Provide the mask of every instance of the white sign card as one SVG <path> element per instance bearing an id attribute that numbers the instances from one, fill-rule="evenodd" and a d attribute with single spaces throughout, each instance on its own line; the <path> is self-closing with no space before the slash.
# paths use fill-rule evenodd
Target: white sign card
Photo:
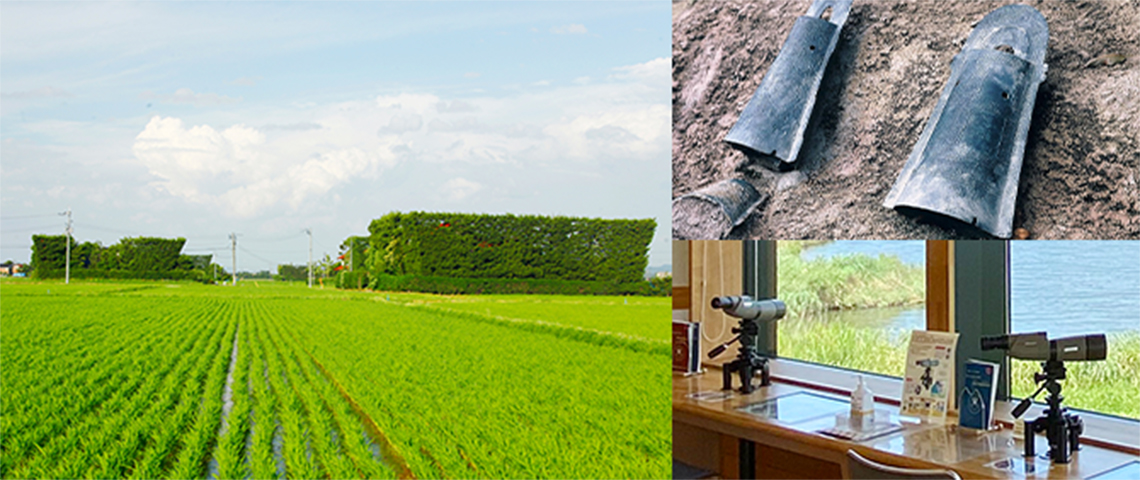
<path id="1" fill-rule="evenodd" d="M 944 419 L 954 391 L 953 384 L 956 359 L 955 353 L 958 333 L 914 330 L 911 335 L 906 364 L 900 415 Z"/>

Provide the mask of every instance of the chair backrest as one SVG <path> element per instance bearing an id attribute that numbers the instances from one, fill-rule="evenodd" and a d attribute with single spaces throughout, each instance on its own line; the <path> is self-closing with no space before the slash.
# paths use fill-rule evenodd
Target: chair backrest
<path id="1" fill-rule="evenodd" d="M 888 479 L 893 480 L 897 479 L 904 480 L 914 479 L 941 480 L 961 480 L 960 476 L 952 470 L 920 469 L 903 468 L 882 464 L 866 458 L 862 456 L 853 450 L 848 450 L 847 455 L 848 470 L 850 479 L 865 480 Z"/>

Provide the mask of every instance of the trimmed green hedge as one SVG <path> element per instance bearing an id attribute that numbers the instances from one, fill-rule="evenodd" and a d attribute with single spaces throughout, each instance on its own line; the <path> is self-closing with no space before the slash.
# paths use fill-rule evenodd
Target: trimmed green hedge
<path id="1" fill-rule="evenodd" d="M 416 212 L 405 213 L 393 212 L 373 221 L 370 226 L 370 244 L 367 267 L 375 275 L 488 279 L 563 280 L 617 284 L 641 283 L 648 260 L 648 246 L 656 227 L 655 220 L 611 220 L 583 218 Z"/>
<path id="2" fill-rule="evenodd" d="M 336 287 L 342 289 L 361 289 L 368 288 L 371 280 L 367 271 L 360 270 L 356 271 L 342 271 L 337 274 L 336 279 Z"/>
<path id="3" fill-rule="evenodd" d="M 185 243 L 185 238 L 168 239 L 153 237 L 124 238 L 117 244 L 106 247 L 96 243 L 87 242 L 80 244 L 71 238 L 71 277 L 87 279 L 94 278 L 136 279 L 165 279 L 206 281 L 205 269 L 209 266 L 211 255 L 184 255 L 180 253 Z M 33 235 L 32 260 L 34 278 L 63 278 L 65 274 L 67 240 L 65 235 Z"/>
<path id="4" fill-rule="evenodd" d="M 591 295 L 649 295 L 649 284 L 644 281 L 625 283 L 532 279 L 451 278 L 447 277 L 403 275 L 382 275 L 374 275 L 368 286 L 373 290 L 422 292 L 444 294 L 538 294 Z"/>

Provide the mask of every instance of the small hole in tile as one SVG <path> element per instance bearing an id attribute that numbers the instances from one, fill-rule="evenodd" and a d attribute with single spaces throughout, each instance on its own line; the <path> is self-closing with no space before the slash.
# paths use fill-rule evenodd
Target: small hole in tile
<path id="1" fill-rule="evenodd" d="M 824 20 L 830 20 L 832 15 L 832 7 L 829 6 L 821 13 L 820 18 Z"/>
<path id="2" fill-rule="evenodd" d="M 1015 51 L 1011 46 L 1006 44 L 1001 44 L 1003 45 L 996 46 L 995 49 L 996 50 L 1011 54 L 1015 54 Z"/>

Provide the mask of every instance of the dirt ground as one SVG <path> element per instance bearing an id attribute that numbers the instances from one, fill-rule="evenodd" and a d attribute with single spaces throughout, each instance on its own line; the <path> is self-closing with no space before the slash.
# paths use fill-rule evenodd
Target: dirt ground
<path id="1" fill-rule="evenodd" d="M 703 1 L 680 0 L 673 3 L 673 198 L 725 178 L 744 177 L 768 198 L 728 237 L 773 239 L 960 238 L 966 234 L 922 223 L 881 206 L 924 127 L 950 74 L 950 60 L 959 52 L 974 24 L 988 13 L 1012 1 L 919 1 L 855 0 L 827 69 L 795 171 L 777 174 L 754 165 L 722 141 L 776 57 L 795 20 L 809 8 L 810 0 Z M 1026 2 L 1044 14 L 1050 29 L 1047 79 L 1039 88 L 1023 166 L 1013 227 L 1026 229 L 1032 239 L 1140 239 L 1140 2 L 1121 0 L 1086 1 L 1044 0 Z M 1117 65 L 1086 67 L 1090 60 L 1111 53 L 1121 53 L 1128 59 Z"/>

